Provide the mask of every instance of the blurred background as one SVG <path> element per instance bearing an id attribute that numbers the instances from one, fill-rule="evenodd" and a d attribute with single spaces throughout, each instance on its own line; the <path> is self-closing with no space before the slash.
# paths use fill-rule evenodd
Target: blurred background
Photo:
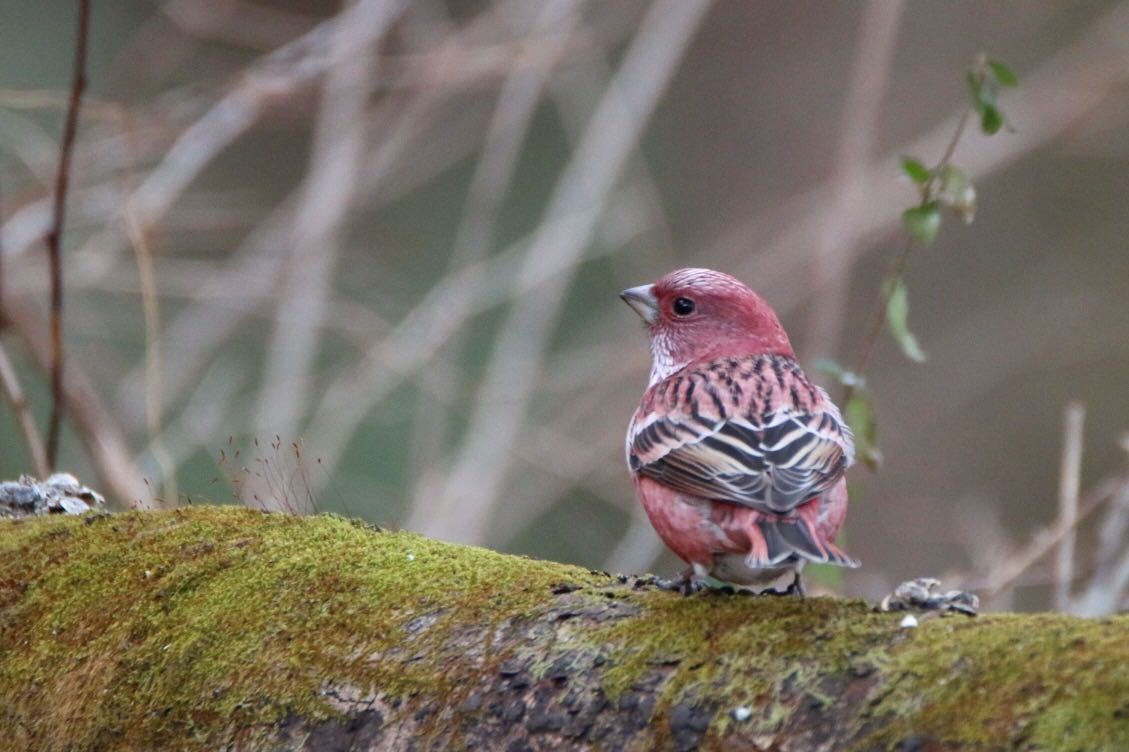
<path id="1" fill-rule="evenodd" d="M 861 570 L 820 575 L 833 591 L 878 598 L 900 581 L 927 573 L 981 592 L 989 607 L 1111 612 L 1129 604 L 1129 490 L 1124 433 L 1129 427 L 1129 2 L 1042 0 L 1002 3 L 560 0 L 553 2 L 127 0 L 93 4 L 88 80 L 75 151 L 65 239 L 67 401 L 60 465 L 124 506 L 236 501 L 292 511 L 332 511 L 453 540 L 623 572 L 679 570 L 636 507 L 622 455 L 625 426 L 646 383 L 650 359 L 641 323 L 616 294 L 680 266 L 713 266 L 746 280 L 779 310 L 808 371 L 820 357 L 854 362 L 879 299 L 882 278 L 905 242 L 899 214 L 919 198 L 898 167 L 902 154 L 938 161 L 968 103 L 965 73 L 981 51 L 1007 62 L 1021 79 L 999 102 L 1013 129 L 989 139 L 970 127 L 953 156 L 977 184 L 980 212 L 969 227 L 948 218 L 935 245 L 914 250 L 906 276 L 912 326 L 929 358 L 916 365 L 884 333 L 866 370 L 885 462 L 877 472 L 856 466 L 844 546 L 865 563 Z M 45 245 L 74 49 L 75 3 L 7 0 L 0 9 L 0 280 L 5 317 L 0 339 L 42 428 L 50 406 L 45 360 L 49 292 Z M 12 409 L 0 409 L 0 479 L 33 470 Z M 1080 433 L 1064 435 L 1064 410 L 1073 399 L 1086 409 Z M 1061 482 L 1064 444 L 1081 450 L 1080 469 Z"/>

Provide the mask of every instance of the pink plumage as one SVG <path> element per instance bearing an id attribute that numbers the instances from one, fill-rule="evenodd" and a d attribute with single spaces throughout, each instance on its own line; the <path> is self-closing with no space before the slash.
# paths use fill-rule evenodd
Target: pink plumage
<path id="1" fill-rule="evenodd" d="M 680 586 L 694 588 L 707 576 L 742 585 L 767 585 L 788 572 L 795 572 L 794 588 L 801 593 L 799 572 L 806 560 L 855 567 L 857 563 L 833 544 L 848 508 L 844 473 L 853 461 L 854 448 L 850 431 L 825 391 L 811 383 L 797 364 L 789 339 L 771 307 L 744 284 L 729 275 L 706 269 L 678 269 L 652 284 L 625 290 L 620 296 L 643 317 L 649 331 L 653 360 L 650 382 L 628 428 L 626 450 L 638 497 L 657 533 L 667 546 L 690 565 Z"/>

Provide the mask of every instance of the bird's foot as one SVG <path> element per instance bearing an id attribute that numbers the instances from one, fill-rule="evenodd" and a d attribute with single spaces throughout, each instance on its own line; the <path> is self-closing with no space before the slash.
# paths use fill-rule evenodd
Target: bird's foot
<path id="1" fill-rule="evenodd" d="M 975 594 L 959 590 L 941 591 L 941 582 L 933 578 L 917 578 L 898 585 L 894 592 L 883 599 L 879 606 L 880 611 L 903 611 L 910 610 L 954 612 L 975 616 L 979 609 L 979 599 Z"/>
<path id="2" fill-rule="evenodd" d="M 800 571 L 797 570 L 793 582 L 783 591 L 785 595 L 792 595 L 801 598 L 801 599 L 806 597 L 806 590 L 803 584 Z"/>
<path id="3" fill-rule="evenodd" d="M 676 577 L 669 579 L 660 578 L 656 576 L 651 576 L 650 583 L 659 589 L 677 592 L 684 596 L 688 596 L 709 588 L 706 582 L 696 577 L 692 569 L 688 569 Z"/>
<path id="4" fill-rule="evenodd" d="M 803 585 L 800 572 L 796 571 L 793 582 L 783 589 L 773 588 L 766 589 L 758 593 L 763 595 L 782 596 L 794 596 L 802 599 L 806 597 L 806 590 Z"/>

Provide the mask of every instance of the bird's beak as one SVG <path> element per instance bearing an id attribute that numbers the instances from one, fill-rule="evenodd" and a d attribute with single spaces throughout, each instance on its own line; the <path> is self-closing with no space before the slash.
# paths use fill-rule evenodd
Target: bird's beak
<path id="1" fill-rule="evenodd" d="M 658 301 L 654 292 L 654 285 L 649 284 L 626 289 L 620 293 L 620 297 L 643 318 L 647 324 L 654 324 L 658 317 Z"/>

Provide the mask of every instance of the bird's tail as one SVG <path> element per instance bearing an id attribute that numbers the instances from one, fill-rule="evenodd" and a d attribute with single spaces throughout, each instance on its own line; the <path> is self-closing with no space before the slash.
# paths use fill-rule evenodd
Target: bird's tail
<path id="1" fill-rule="evenodd" d="M 758 515 L 753 530 L 749 530 L 752 546 L 746 558 L 746 564 L 752 568 L 768 568 L 792 559 L 800 558 L 810 561 L 852 568 L 858 567 L 860 563 L 821 535 L 814 523 L 803 516 L 783 517 L 774 518 Z"/>

